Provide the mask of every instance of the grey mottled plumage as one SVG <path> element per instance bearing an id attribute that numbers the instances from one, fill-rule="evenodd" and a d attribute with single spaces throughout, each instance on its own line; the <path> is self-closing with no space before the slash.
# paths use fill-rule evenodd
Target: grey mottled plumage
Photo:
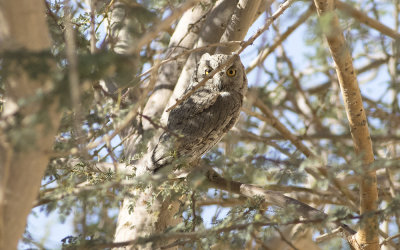
<path id="1" fill-rule="evenodd" d="M 167 124 L 168 130 L 162 134 L 157 145 L 154 149 L 151 158 L 151 162 L 148 167 L 149 170 L 155 171 L 164 166 L 169 164 L 175 160 L 190 163 L 199 158 L 210 149 L 231 129 L 238 119 L 244 96 L 247 90 L 247 80 L 244 68 L 239 57 L 236 57 L 233 62 L 225 67 L 217 73 L 182 103 L 172 110 L 171 110 Z M 186 93 L 205 78 L 210 72 L 228 60 L 232 56 L 221 54 L 210 55 L 207 53 L 202 56 L 194 73 L 190 84 L 185 92 Z"/>

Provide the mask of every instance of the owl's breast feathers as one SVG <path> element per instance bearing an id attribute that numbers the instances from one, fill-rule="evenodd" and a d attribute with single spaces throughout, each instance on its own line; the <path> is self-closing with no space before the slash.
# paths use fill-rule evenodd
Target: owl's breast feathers
<path id="1" fill-rule="evenodd" d="M 171 111 L 167 126 L 169 131 L 173 131 L 175 135 L 173 135 L 167 131 L 163 133 L 158 144 L 153 151 L 152 160 L 153 166 L 151 170 L 155 171 L 177 159 L 182 160 L 187 164 L 199 158 L 216 144 L 234 125 L 238 119 L 243 100 L 243 94 L 235 91 L 211 92 L 205 89 L 200 89 L 181 104 Z"/>

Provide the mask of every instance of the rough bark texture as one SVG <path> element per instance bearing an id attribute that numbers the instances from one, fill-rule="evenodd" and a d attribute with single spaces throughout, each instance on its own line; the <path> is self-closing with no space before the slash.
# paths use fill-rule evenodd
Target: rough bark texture
<path id="1" fill-rule="evenodd" d="M 325 1 L 321 0 L 316 0 L 315 3 L 319 16 L 329 19 L 329 26 L 325 28 L 325 33 L 330 49 L 331 53 L 336 65 L 336 70 L 344 102 L 348 120 L 356 154 L 362 157 L 364 165 L 366 166 L 374 161 L 374 156 L 366 116 L 356 75 L 353 65 L 350 51 L 347 45 L 340 27 L 338 18 L 334 11 L 334 0 Z M 377 208 L 377 201 L 378 197 L 376 175 L 376 171 L 368 171 L 365 175 L 360 184 L 360 213 L 365 216 L 361 222 L 359 230 L 356 235 L 357 247 L 361 249 L 379 249 L 378 226 L 377 216 L 367 213 L 374 212 Z"/>
<path id="2" fill-rule="evenodd" d="M 8 116 L 8 118 L 26 120 L 17 127 L 12 127 L 13 130 L 27 130 L 34 135 L 34 140 L 31 145 L 21 148 L 17 147 L 22 141 L 11 141 L 9 133 L 4 135 L 5 131 L 0 131 L 1 137 L 0 148 L 1 156 L 0 161 L 1 183 L 1 233 L 1 244 L 0 249 L 16 249 L 17 244 L 25 229 L 26 219 L 32 208 L 33 202 L 37 196 L 42 178 L 49 159 L 49 155 L 59 123 L 60 117 L 56 109 L 56 101 L 54 100 L 45 107 L 38 103 L 34 103 L 30 105 L 18 106 L 18 101 L 33 96 L 38 89 L 52 85 L 48 78 L 31 79 L 18 65 L 13 65 L 12 69 L 18 73 L 8 78 L 6 84 L 6 97 L 5 110 L 3 117 Z M 8 29 L 2 34 L 1 40 L 12 46 L 4 49 L 10 51 L 18 49 L 25 49 L 31 52 L 37 52 L 49 50 L 50 44 L 50 39 L 45 18 L 44 2 L 36 0 L 17 0 L 13 1 L 1 0 L 0 9 L 6 22 L 1 22 L 2 29 Z M 39 111 L 46 113 L 45 120 L 29 121 Z M 14 115 L 18 113 L 18 118 Z M 43 111 L 44 107 L 48 110 Z"/>

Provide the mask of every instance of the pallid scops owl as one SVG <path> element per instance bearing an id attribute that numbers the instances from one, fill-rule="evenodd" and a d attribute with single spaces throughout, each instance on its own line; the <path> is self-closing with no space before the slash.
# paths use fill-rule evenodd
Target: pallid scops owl
<path id="1" fill-rule="evenodd" d="M 234 61 L 218 72 L 201 87 L 195 91 L 192 95 L 172 110 L 171 109 L 167 124 L 168 129 L 161 136 L 151 155 L 151 161 L 147 168 L 154 172 L 167 165 L 175 161 L 179 164 L 189 164 L 198 159 L 215 145 L 234 125 L 238 119 L 242 105 L 244 96 L 247 90 L 247 80 L 244 67 L 240 60 L 239 56 L 233 54 Z M 192 76 L 191 82 L 185 92 L 185 94 L 200 82 L 215 69 L 226 62 L 233 55 L 217 54 L 211 55 L 207 53 L 203 54 Z"/>

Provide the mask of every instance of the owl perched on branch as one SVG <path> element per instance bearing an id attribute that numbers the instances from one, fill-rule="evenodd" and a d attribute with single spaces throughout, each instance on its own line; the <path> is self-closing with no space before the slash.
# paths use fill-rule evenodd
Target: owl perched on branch
<path id="1" fill-rule="evenodd" d="M 214 70 L 231 61 L 218 72 L 217 72 L 190 96 L 180 104 L 171 110 L 167 125 L 168 129 L 161 136 L 151 155 L 151 161 L 147 169 L 154 172 L 167 165 L 175 161 L 179 163 L 189 164 L 198 159 L 215 145 L 234 125 L 238 119 L 245 94 L 247 90 L 247 79 L 245 73 L 244 67 L 240 60 L 239 56 L 235 55 L 216 54 L 212 55 L 206 53 L 201 58 L 195 70 L 190 83 L 185 93 L 190 91 Z"/>

